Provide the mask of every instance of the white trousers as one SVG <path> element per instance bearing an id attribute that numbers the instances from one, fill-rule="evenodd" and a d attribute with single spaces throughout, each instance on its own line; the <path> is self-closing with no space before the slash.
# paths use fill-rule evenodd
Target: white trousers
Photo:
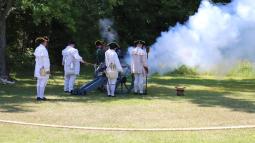
<path id="1" fill-rule="evenodd" d="M 107 91 L 108 95 L 114 96 L 115 95 L 115 91 L 117 79 L 108 79 L 107 86 Z"/>
<path id="2" fill-rule="evenodd" d="M 146 87 L 146 75 L 143 75 L 143 89 L 145 93 Z"/>
<path id="3" fill-rule="evenodd" d="M 139 93 L 137 92 L 142 93 L 144 92 L 144 77 L 142 73 L 135 73 L 134 76 L 135 80 L 134 81 L 134 92 Z"/>
<path id="4" fill-rule="evenodd" d="M 76 75 L 65 75 L 64 80 L 65 78 L 64 85 L 64 91 L 67 91 L 71 92 L 73 90 L 76 78 Z"/>
<path id="5" fill-rule="evenodd" d="M 44 98 L 44 94 L 45 88 L 47 84 L 47 82 L 49 78 L 47 77 L 40 77 L 38 78 L 37 79 L 37 97 L 42 98 Z"/>

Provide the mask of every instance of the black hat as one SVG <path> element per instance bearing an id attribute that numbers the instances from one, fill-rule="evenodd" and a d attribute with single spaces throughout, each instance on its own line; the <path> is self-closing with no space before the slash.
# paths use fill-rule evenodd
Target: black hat
<path id="1" fill-rule="evenodd" d="M 145 45 L 145 41 L 139 40 L 135 40 L 137 41 L 134 41 L 135 46 L 136 45 L 140 44 Z"/>
<path id="2" fill-rule="evenodd" d="M 111 43 L 108 44 L 108 45 L 110 48 L 111 49 L 119 48 L 119 45 L 117 43 L 113 42 Z"/>
<path id="3" fill-rule="evenodd" d="M 95 40 L 95 45 L 98 46 L 103 45 L 103 42 L 101 40 L 97 40 L 96 42 Z"/>

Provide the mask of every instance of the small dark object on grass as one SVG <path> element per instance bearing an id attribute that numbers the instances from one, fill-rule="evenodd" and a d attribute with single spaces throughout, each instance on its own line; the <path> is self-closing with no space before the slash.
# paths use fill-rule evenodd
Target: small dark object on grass
<path id="1" fill-rule="evenodd" d="M 177 87 L 179 86 L 175 87 L 176 89 L 176 95 L 179 96 L 184 96 L 185 94 L 184 95 L 185 87 Z"/>

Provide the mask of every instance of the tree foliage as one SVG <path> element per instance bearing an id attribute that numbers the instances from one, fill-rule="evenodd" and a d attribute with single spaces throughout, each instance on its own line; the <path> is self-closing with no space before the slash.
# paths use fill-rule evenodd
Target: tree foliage
<path id="1" fill-rule="evenodd" d="M 23 67 L 26 65 L 31 67 L 33 64 L 33 57 L 32 52 L 36 46 L 34 40 L 37 36 L 46 35 L 50 37 L 49 50 L 51 61 L 53 65 L 60 65 L 61 61 L 61 51 L 65 46 L 69 39 L 73 39 L 77 41 L 77 46 L 82 56 L 89 61 L 93 61 L 95 54 L 94 40 L 100 39 L 100 35 L 98 21 L 102 18 L 110 18 L 114 20 L 114 28 L 118 32 L 120 45 L 124 48 L 133 43 L 134 40 L 138 39 L 142 39 L 146 41 L 150 44 L 155 42 L 156 37 L 158 37 L 162 31 L 166 31 L 170 26 L 174 26 L 177 22 L 182 23 L 186 21 L 190 15 L 193 15 L 197 10 L 201 0 L 195 0 L 191 1 L 183 0 L 160 0 L 156 1 L 140 0 L 57 0 L 16 0 L 14 4 L 15 10 L 7 17 L 7 48 L 9 66 L 15 71 L 16 64 Z M 230 0 L 213 0 L 216 2 L 230 2 Z"/>

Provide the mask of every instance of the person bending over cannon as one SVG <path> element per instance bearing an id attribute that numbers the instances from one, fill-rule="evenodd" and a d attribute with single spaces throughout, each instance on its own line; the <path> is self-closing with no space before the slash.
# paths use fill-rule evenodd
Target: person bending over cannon
<path id="1" fill-rule="evenodd" d="M 118 57 L 117 52 L 116 54 L 115 49 L 119 47 L 118 44 L 114 43 L 110 43 L 108 44 L 109 48 L 105 53 L 105 57 L 106 71 L 106 75 L 108 80 L 107 83 L 107 93 L 109 97 L 115 97 L 115 92 L 116 84 L 119 72 L 123 72 L 123 70 Z"/>
<path id="2" fill-rule="evenodd" d="M 77 49 L 75 49 L 75 42 L 71 40 L 68 44 L 66 48 L 62 51 L 63 61 L 62 59 L 62 64 L 64 67 L 64 80 L 65 78 L 64 85 L 64 92 L 69 93 L 71 93 L 73 90 L 77 74 L 78 76 L 80 72 L 80 63 L 85 63 L 85 62 L 81 56 L 80 57 L 79 53 Z"/>

